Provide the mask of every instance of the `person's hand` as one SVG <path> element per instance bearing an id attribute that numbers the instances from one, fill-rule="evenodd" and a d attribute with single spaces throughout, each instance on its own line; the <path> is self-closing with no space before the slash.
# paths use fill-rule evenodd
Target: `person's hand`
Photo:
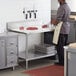
<path id="1" fill-rule="evenodd" d="M 55 24 L 56 20 L 54 19 L 52 19 L 51 22 L 51 24 Z"/>
<path id="2" fill-rule="evenodd" d="M 59 22 L 55 19 L 52 19 L 51 22 L 51 24 L 57 25 L 58 23 Z"/>

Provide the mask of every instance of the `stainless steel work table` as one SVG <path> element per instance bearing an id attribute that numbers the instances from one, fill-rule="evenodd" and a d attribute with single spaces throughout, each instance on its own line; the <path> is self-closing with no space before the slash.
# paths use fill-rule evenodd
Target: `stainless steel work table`
<path id="1" fill-rule="evenodd" d="M 65 51 L 64 52 L 64 58 L 65 56 L 64 61 L 65 59 L 64 66 L 64 76 L 76 76 L 76 48 L 72 48 L 68 46 L 64 47 Z"/>
<path id="2" fill-rule="evenodd" d="M 34 60 L 38 59 L 52 56 L 56 54 L 56 52 L 54 53 L 45 54 L 41 53 L 35 53 L 32 51 L 28 51 L 28 37 L 30 34 L 37 33 L 42 33 L 54 30 L 49 28 L 44 29 L 46 28 L 39 30 L 32 30 L 34 31 L 28 30 L 30 31 L 26 30 L 22 30 L 12 29 L 8 29 L 14 32 L 18 32 L 24 34 L 25 34 L 26 38 L 26 50 L 25 48 L 26 52 L 25 50 L 25 56 L 23 56 L 23 59 L 27 60 L 26 61 L 26 69 L 28 69 L 28 61 L 33 60 Z"/>

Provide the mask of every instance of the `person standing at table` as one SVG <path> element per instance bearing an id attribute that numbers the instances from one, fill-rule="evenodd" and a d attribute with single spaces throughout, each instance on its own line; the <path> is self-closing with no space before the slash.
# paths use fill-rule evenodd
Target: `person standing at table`
<path id="1" fill-rule="evenodd" d="M 56 46 L 58 56 L 59 62 L 55 64 L 62 65 L 64 65 L 64 48 L 62 48 L 66 45 L 67 45 L 68 36 L 70 29 L 70 25 L 69 20 L 70 12 L 71 12 L 69 7 L 65 0 L 58 0 L 58 1 L 60 5 L 57 11 L 57 18 L 56 19 L 52 19 L 51 22 L 51 24 L 57 25 L 58 23 L 62 21 L 63 22 L 60 32 L 59 36 L 58 43 Z"/>

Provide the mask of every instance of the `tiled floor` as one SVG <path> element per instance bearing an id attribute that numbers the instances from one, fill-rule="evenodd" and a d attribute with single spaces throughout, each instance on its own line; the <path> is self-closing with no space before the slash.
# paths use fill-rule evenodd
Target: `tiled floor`
<path id="1" fill-rule="evenodd" d="M 1 70 L 0 71 L 0 76 L 30 76 L 21 72 L 24 72 L 26 70 L 25 67 L 26 69 L 25 64 L 23 61 L 22 64 L 21 62 L 17 68 L 16 66 L 16 68 L 13 72 L 12 68 Z M 37 68 L 49 65 L 53 64 L 53 61 L 52 61 L 48 59 L 40 59 L 42 60 L 29 61 L 29 69 L 27 70 Z"/>

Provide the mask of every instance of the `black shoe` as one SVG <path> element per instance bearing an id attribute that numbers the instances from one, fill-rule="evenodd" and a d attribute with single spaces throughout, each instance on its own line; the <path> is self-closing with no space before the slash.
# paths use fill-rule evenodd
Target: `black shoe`
<path id="1" fill-rule="evenodd" d="M 64 66 L 64 64 L 62 63 L 55 63 L 55 65 Z"/>

